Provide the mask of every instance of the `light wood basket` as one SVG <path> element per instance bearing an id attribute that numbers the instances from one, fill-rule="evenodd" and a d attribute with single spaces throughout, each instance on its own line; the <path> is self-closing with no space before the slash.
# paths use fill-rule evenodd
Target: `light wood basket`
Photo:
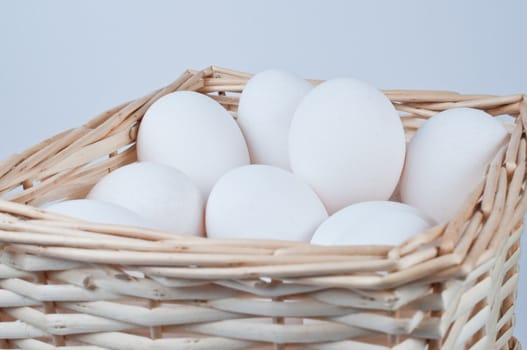
<path id="1" fill-rule="evenodd" d="M 203 71 L 188 71 L 170 85 L 144 97 L 113 108 L 82 126 L 62 133 L 0 163 L 0 302 L 0 349 L 126 350 L 152 349 L 235 349 L 396 350 L 520 349 L 520 344 L 513 338 L 514 306 L 518 281 L 518 262 L 523 216 L 526 210 L 527 96 L 462 95 L 443 91 L 384 91 L 401 113 L 408 139 L 432 114 L 455 107 L 478 107 L 494 115 L 511 114 L 515 122 L 508 124 L 511 139 L 497 154 L 458 215 L 450 223 L 422 232 L 398 247 L 320 247 L 298 242 L 242 240 L 216 240 L 172 235 L 165 232 L 120 226 L 86 223 L 35 208 L 49 201 L 84 197 L 97 180 L 110 171 L 136 160 L 134 143 L 141 118 L 149 106 L 161 96 L 177 90 L 193 90 L 209 94 L 235 115 L 239 93 L 251 75 L 211 66 Z"/>

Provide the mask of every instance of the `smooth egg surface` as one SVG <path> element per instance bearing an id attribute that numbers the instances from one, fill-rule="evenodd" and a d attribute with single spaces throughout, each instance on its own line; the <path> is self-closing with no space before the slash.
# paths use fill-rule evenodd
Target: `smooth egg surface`
<path id="1" fill-rule="evenodd" d="M 101 179 L 90 191 L 88 198 L 113 203 L 126 208 L 134 212 L 165 230 L 184 235 L 204 235 L 204 200 L 199 190 L 186 175 L 174 168 L 161 164 L 146 162 L 139 162 L 130 164 L 113 171 Z"/>
<path id="2" fill-rule="evenodd" d="M 137 152 L 139 161 L 149 161 L 168 165 L 178 169 L 188 176 L 198 187 L 206 198 L 213 185 L 224 173 L 233 168 L 250 163 L 247 145 L 239 127 L 230 114 L 217 102 L 210 97 L 202 94 L 190 91 L 178 91 L 159 98 L 147 111 L 141 122 L 137 139 Z"/>
<path id="3" fill-rule="evenodd" d="M 211 192 L 207 205 L 206 214 L 206 227 L 208 237 L 217 238 L 248 238 L 309 241 L 318 225 L 327 218 L 328 214 L 321 201 L 310 187 L 293 174 L 280 168 L 264 165 L 250 165 L 231 170 L 220 179 Z"/>
<path id="4" fill-rule="evenodd" d="M 288 146 L 289 127 L 295 111 L 300 101 L 313 87 L 309 82 L 293 74 L 279 70 L 267 70 L 253 76 L 247 83 L 240 96 L 237 121 L 241 128 L 247 142 L 252 163 L 257 164 L 266 164 L 280 167 L 286 169 L 290 169 L 289 163 Z"/>
<path id="5" fill-rule="evenodd" d="M 438 113 L 432 117 L 420 127 L 413 137 L 408 147 L 405 168 L 401 181 L 400 189 L 402 201 L 418 208 L 430 217 L 439 222 L 449 221 L 460 210 L 465 200 L 483 178 L 485 168 L 500 148 L 507 141 L 507 130 L 498 120 L 481 110 L 466 108 L 457 108 Z"/>
<path id="6" fill-rule="evenodd" d="M 348 78 L 340 78 L 327 81 L 312 89 L 301 101 L 292 120 L 289 138 L 289 151 L 292 171 L 311 185 L 331 213 L 354 203 L 373 200 L 386 200 L 391 196 L 398 182 L 404 162 L 406 144 L 403 127 L 398 114 L 388 98 L 379 90 L 361 81 Z"/>
<path id="7" fill-rule="evenodd" d="M 109 224 L 135 226 L 149 228 L 158 228 L 156 225 L 141 217 L 137 214 L 123 207 L 114 204 L 96 200 L 84 199 L 68 200 L 51 204 L 43 209 L 55 213 L 79 219 L 85 221 L 103 224 Z"/>
<path id="8" fill-rule="evenodd" d="M 351 205 L 335 213 L 319 227 L 313 237 L 311 243 L 322 245 L 399 245 L 412 236 L 433 226 L 433 222 L 417 209 L 402 203 L 387 201 L 368 201 Z"/>

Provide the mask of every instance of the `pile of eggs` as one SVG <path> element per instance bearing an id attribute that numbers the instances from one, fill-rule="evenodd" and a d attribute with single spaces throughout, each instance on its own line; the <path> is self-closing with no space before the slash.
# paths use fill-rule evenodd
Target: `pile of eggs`
<path id="1" fill-rule="evenodd" d="M 465 108 L 452 109 L 438 113 L 424 123 L 407 145 L 400 116 L 388 98 L 379 90 L 364 82 L 348 78 L 331 79 L 316 86 L 288 72 L 268 69 L 249 80 L 241 95 L 236 119 L 210 96 L 189 91 L 178 91 L 162 97 L 148 109 L 140 125 L 137 141 L 138 162 L 117 169 L 100 180 L 85 199 L 65 201 L 47 206 L 47 210 L 95 222 L 139 226 L 165 230 L 176 234 L 224 238 L 249 238 L 305 241 L 323 245 L 396 245 L 432 226 L 452 219 L 481 178 L 486 165 L 506 141 L 509 134 L 501 122 L 480 110 Z M 400 197 L 400 202 L 389 200 Z"/>

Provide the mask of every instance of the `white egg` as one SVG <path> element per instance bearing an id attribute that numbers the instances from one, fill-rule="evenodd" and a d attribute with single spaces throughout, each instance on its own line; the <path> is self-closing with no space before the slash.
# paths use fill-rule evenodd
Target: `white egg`
<path id="1" fill-rule="evenodd" d="M 285 169 L 289 169 L 288 143 L 289 127 L 295 111 L 300 101 L 308 91 L 312 89 L 312 85 L 305 80 L 293 74 L 278 70 L 267 70 L 252 77 L 247 83 L 240 97 L 238 111 L 238 122 L 247 142 L 251 160 L 254 164 L 266 164 L 280 167 Z"/>
<path id="2" fill-rule="evenodd" d="M 82 199 L 77 200 L 70 200 L 54 203 L 43 208 L 46 210 L 55 213 L 75 218 L 86 221 L 103 224 L 112 224 L 119 225 L 136 226 L 148 228 L 157 228 L 156 225 L 141 217 L 137 214 L 123 207 L 113 204 L 96 200 Z"/>
<path id="3" fill-rule="evenodd" d="M 249 165 L 232 170 L 223 176 L 214 187 L 211 192 L 207 205 L 206 216 L 207 237 L 218 238 L 250 238 L 309 241 L 318 225 L 327 218 L 327 213 L 322 203 L 311 188 L 292 173 L 279 168 L 266 165 Z"/>
<path id="4" fill-rule="evenodd" d="M 206 196 L 218 178 L 230 169 L 250 163 L 249 156 L 246 144 L 240 129 L 232 117 L 218 102 L 207 96 L 199 93 L 188 91 L 179 91 L 164 96 L 154 103 L 147 111 L 140 125 L 137 141 L 138 160 L 143 161 L 150 161 L 164 164 L 177 168 L 188 176 Z"/>
<path id="5" fill-rule="evenodd" d="M 363 82 L 347 78 L 340 78 L 327 81 L 312 89 L 299 104 L 291 124 L 289 140 L 289 151 L 292 170 L 314 188 L 330 213 L 334 212 L 353 203 L 372 200 L 386 200 L 391 196 L 398 182 L 404 162 L 405 150 L 405 139 L 404 130 L 398 114 L 389 100 L 382 92 Z"/>
<path id="6" fill-rule="evenodd" d="M 324 245 L 398 245 L 414 235 L 421 232 L 432 226 L 433 222 L 422 214 L 419 210 L 405 204 L 387 201 L 368 201 L 354 204 L 342 209 L 334 214 L 319 226 L 310 243 Z"/>
<path id="7" fill-rule="evenodd" d="M 126 208 L 136 213 L 157 225 L 162 229 L 172 231 L 177 234 L 194 235 L 201 235 L 205 232 L 203 227 L 204 207 L 204 201 L 198 188 L 192 183 L 188 177 L 176 169 L 165 165 L 148 162 L 141 162 L 127 165 L 116 170 L 105 176 L 94 186 L 87 198 L 109 202 Z"/>
<path id="8" fill-rule="evenodd" d="M 449 110 L 436 114 L 420 127 L 409 144 L 405 167 L 401 182 L 401 196 L 403 201 L 422 210 L 425 214 L 439 222 L 449 221 L 462 206 L 467 197 L 474 189 L 482 178 L 486 164 L 490 161 L 507 139 L 507 131 L 501 123 L 483 111 L 465 108 Z"/>

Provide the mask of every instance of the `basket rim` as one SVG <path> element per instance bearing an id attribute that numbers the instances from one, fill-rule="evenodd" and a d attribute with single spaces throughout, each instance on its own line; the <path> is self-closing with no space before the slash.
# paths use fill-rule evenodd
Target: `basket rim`
<path id="1" fill-rule="evenodd" d="M 27 150 L 0 163 L 0 193 L 16 182 L 25 189 L 14 200 L 0 200 L 0 241 L 5 244 L 4 251 L 14 254 L 27 254 L 97 264 L 143 266 L 146 270 L 190 278 L 255 278 L 265 276 L 281 278 L 290 277 L 308 284 L 319 276 L 330 274 L 334 285 L 340 285 L 339 275 L 347 278 L 346 285 L 354 284 L 363 288 L 381 289 L 398 286 L 410 279 L 427 281 L 427 277 L 443 279 L 466 276 L 477 267 L 489 260 L 511 234 L 518 239 L 523 226 L 522 217 L 527 208 L 527 197 L 524 192 L 526 155 L 527 95 L 519 94 L 504 96 L 464 94 L 447 91 L 419 90 L 383 90 L 397 110 L 406 114 L 408 128 L 415 129 L 425 120 L 439 111 L 457 107 L 481 108 L 494 115 L 515 114 L 515 124 L 509 142 L 499 151 L 487 169 L 482 180 L 455 218 L 415 236 L 398 246 L 351 246 L 323 247 L 304 242 L 244 239 L 216 239 L 175 235 L 162 231 L 111 225 L 93 224 L 51 213 L 24 203 L 28 197 L 39 193 L 39 186 L 47 180 L 58 181 L 71 178 L 80 171 L 78 166 L 71 166 L 74 153 L 100 144 L 107 138 L 121 142 L 134 140 L 137 134 L 138 123 L 147 107 L 163 95 L 178 90 L 191 90 L 212 95 L 232 111 L 237 102 L 235 94 L 239 93 L 252 75 L 214 66 L 200 70 L 187 70 L 173 83 L 146 96 L 120 105 L 98 116 L 79 128 L 60 133 Z M 134 159 L 124 152 L 110 157 L 106 166 L 110 170 Z M 40 159 L 42 149 L 58 148 L 51 159 Z M 44 174 L 42 182 L 35 184 L 31 176 Z M 359 276 L 373 271 L 385 271 L 384 275 Z M 64 139 L 73 141 L 68 145 L 61 144 Z M 322 80 L 309 80 L 317 85 Z M 299 270 L 306 270 L 310 273 L 306 275 Z"/>

